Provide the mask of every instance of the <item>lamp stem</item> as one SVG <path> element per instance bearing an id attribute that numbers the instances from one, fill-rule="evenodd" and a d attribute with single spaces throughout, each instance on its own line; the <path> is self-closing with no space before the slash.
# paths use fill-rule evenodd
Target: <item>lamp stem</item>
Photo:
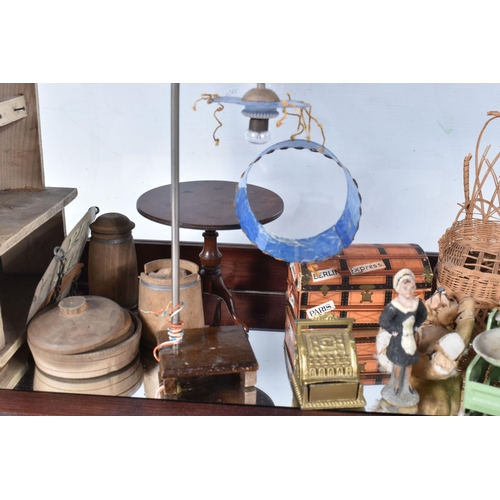
<path id="1" fill-rule="evenodd" d="M 172 83 L 171 86 L 171 212 L 172 216 L 171 227 L 172 286 L 172 306 L 175 307 L 180 303 L 179 282 L 180 273 L 179 262 L 179 255 L 180 251 L 179 244 L 179 85 L 178 83 Z M 172 323 L 177 326 L 180 322 L 180 312 L 172 317 Z"/>

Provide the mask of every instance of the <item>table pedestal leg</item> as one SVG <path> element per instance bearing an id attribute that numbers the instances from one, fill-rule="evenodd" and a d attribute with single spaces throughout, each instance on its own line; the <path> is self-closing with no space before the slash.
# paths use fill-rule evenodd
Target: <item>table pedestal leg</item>
<path id="1" fill-rule="evenodd" d="M 226 286 L 223 281 L 220 269 L 220 264 L 222 256 L 218 248 L 217 241 L 218 232 L 214 230 L 205 230 L 203 234 L 204 240 L 204 244 L 203 249 L 199 256 L 201 264 L 200 275 L 202 279 L 202 283 L 203 291 L 217 295 L 223 299 L 226 303 L 235 323 L 241 325 L 248 333 L 248 327 L 236 316 L 235 305 L 230 291 Z"/>

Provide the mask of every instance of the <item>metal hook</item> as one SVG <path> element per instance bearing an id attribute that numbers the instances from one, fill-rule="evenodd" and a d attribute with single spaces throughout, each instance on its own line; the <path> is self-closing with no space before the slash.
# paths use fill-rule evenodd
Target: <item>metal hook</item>
<path id="1" fill-rule="evenodd" d="M 64 250 L 61 247 L 57 246 L 56 246 L 53 251 L 55 258 L 62 262 L 66 259 L 66 255 Z M 58 254 L 61 253 L 61 255 Z"/>

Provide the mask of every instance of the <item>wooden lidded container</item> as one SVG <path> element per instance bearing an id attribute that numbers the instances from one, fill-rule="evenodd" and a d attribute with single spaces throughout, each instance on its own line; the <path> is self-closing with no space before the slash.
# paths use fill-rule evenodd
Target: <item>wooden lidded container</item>
<path id="1" fill-rule="evenodd" d="M 138 297 L 138 273 L 137 258 L 132 233 L 135 223 L 131 221 L 124 215 L 117 213 L 108 213 L 100 216 L 90 225 L 91 235 L 89 246 L 88 270 L 89 282 L 89 294 L 108 298 L 114 301 L 126 309 L 133 309 L 137 307 Z"/>
<path id="2" fill-rule="evenodd" d="M 57 305 L 49 306 L 36 315 L 29 323 L 27 331 L 27 340 L 37 367 L 47 375 L 64 379 L 86 379 L 106 375 L 121 369 L 130 364 L 138 354 L 142 329 L 140 320 L 133 314 L 107 298 L 96 296 L 76 296 L 63 298 Z"/>
<path id="3" fill-rule="evenodd" d="M 139 316 L 142 322 L 142 343 L 148 345 L 157 346 L 157 333 L 162 330 L 168 330 L 169 315 L 165 314 L 172 299 L 172 259 L 159 259 L 145 264 L 144 269 L 140 276 L 139 285 L 139 303 L 138 308 Z M 204 316 L 202 296 L 201 278 L 199 274 L 199 268 L 195 263 L 181 259 L 179 263 L 180 271 L 180 280 L 179 285 L 180 301 L 184 303 L 184 307 L 180 313 L 180 317 L 184 324 L 184 328 L 204 328 Z"/>

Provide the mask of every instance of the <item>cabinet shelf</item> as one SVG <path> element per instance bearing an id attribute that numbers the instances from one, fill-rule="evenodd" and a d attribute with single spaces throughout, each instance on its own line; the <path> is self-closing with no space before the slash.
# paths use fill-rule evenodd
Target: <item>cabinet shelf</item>
<path id="1" fill-rule="evenodd" d="M 0 190 L 0 265 L 0 347 L 0 370 L 4 367 L 26 340 L 26 321 L 36 288 L 51 257 L 49 250 L 62 243 L 63 230 L 60 226 L 64 207 L 76 197 L 78 191 L 74 188 L 47 188 L 40 190 Z M 45 249 L 45 262 L 37 263 L 38 272 L 32 272 L 32 266 L 22 264 L 26 272 L 19 272 L 19 266 L 16 261 L 29 260 L 30 252 L 40 253 Z M 50 232 L 54 220 L 57 232 Z"/>
<path id="2" fill-rule="evenodd" d="M 0 257 L 22 240 L 58 213 L 77 196 L 77 188 L 49 188 L 39 190 L 0 190 L 0 219 L 2 223 L 0 227 Z"/>

